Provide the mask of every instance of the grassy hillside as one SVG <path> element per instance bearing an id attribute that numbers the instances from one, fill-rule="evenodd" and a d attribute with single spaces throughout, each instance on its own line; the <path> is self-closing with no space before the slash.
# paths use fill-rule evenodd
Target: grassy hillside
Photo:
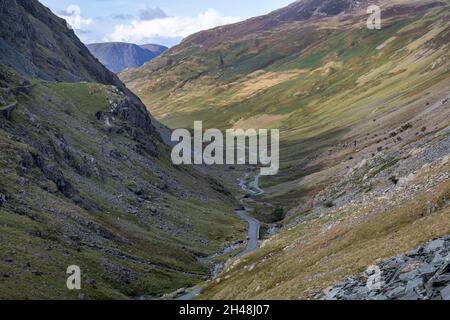
<path id="1" fill-rule="evenodd" d="M 266 187 L 305 176 L 305 164 L 329 149 L 336 153 L 339 144 L 344 145 L 363 140 L 368 133 L 393 129 L 409 119 L 413 112 L 426 108 L 427 104 L 442 97 L 448 89 L 449 66 L 448 41 L 450 31 L 448 25 L 448 4 L 423 2 L 385 9 L 382 30 L 368 30 L 365 25 L 367 17 L 365 11 L 356 11 L 343 16 L 286 23 L 272 29 L 211 44 L 207 40 L 220 34 L 220 28 L 193 36 L 161 57 L 141 68 L 119 75 L 127 84 L 149 107 L 154 116 L 170 127 L 192 127 L 194 120 L 203 120 L 206 126 L 224 129 L 232 127 L 272 127 L 281 129 L 282 151 L 282 170 L 280 175 L 264 182 Z M 244 30 L 246 22 L 225 28 Z"/>
<path id="2" fill-rule="evenodd" d="M 54 83 L 35 80 L 25 88 L 20 77 L 9 72 L 9 87 L 2 87 L 6 92 L 21 89 L 15 96 L 17 104 L 8 116 L 0 116 L 0 169 L 2 173 L 0 184 L 0 224 L 2 245 L 0 249 L 1 298 L 77 298 L 78 293 L 73 294 L 65 288 L 65 269 L 70 265 L 79 265 L 83 273 L 83 294 L 88 298 L 123 298 L 144 295 L 155 296 L 197 283 L 209 273 L 209 266 L 199 262 L 197 257 L 210 255 L 228 242 L 240 237 L 242 230 L 240 221 L 233 215 L 234 199 L 227 194 L 218 192 L 220 185 L 206 176 L 193 171 L 172 167 L 166 147 L 156 138 L 129 126 L 128 121 L 110 111 L 126 101 L 125 95 L 113 87 L 90 83 Z"/>

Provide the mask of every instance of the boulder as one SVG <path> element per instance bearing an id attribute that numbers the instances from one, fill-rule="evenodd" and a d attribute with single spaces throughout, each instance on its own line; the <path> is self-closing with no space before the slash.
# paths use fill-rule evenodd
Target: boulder
<path id="1" fill-rule="evenodd" d="M 404 273 L 402 273 L 399 277 L 399 279 L 403 281 L 407 281 L 412 280 L 418 277 L 419 275 L 419 271 L 417 270 L 412 270 L 412 271 Z"/>
<path id="2" fill-rule="evenodd" d="M 323 298 L 327 300 L 346 299 L 369 300 L 383 300 L 387 299 L 402 300 L 432 300 L 439 299 L 450 300 L 450 236 L 439 239 L 433 240 L 403 255 L 391 258 L 377 263 L 380 268 L 383 278 L 386 282 L 380 290 L 374 291 L 366 290 L 367 274 L 362 274 L 359 276 L 350 278 L 334 286 L 327 289 Z"/>
<path id="3" fill-rule="evenodd" d="M 450 284 L 445 287 L 445 288 L 440 291 L 442 299 L 448 301 L 450 300 Z"/>
<path id="4" fill-rule="evenodd" d="M 395 298 L 399 298 L 398 297 L 405 292 L 405 288 L 401 286 L 397 286 L 393 288 L 391 288 L 387 293 L 386 291 L 386 296 L 391 299 Z"/>
<path id="5" fill-rule="evenodd" d="M 428 278 L 435 274 L 437 270 L 436 266 L 431 264 L 425 263 L 420 267 L 419 272 L 422 276 L 424 276 Z"/>
<path id="6" fill-rule="evenodd" d="M 433 252 L 439 249 L 444 247 L 445 241 L 441 239 L 437 240 L 435 240 L 428 243 L 425 248 L 425 252 L 428 253 Z"/>

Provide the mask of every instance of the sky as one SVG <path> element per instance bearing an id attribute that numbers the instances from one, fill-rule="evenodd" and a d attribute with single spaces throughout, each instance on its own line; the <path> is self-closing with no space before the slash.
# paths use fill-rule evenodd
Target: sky
<path id="1" fill-rule="evenodd" d="M 252 17 L 264 14 L 285 6 L 295 0 L 144 0 L 40 0 L 43 4 L 50 8 L 55 14 L 67 20 L 81 40 L 87 44 L 91 43 L 117 41 L 139 44 L 155 43 L 170 46 L 176 45 L 184 38 L 191 34 L 221 25 L 237 22 Z"/>

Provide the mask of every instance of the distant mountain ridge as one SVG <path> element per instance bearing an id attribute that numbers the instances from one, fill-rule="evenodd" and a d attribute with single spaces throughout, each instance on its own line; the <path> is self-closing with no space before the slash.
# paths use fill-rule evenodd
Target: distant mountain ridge
<path id="1" fill-rule="evenodd" d="M 109 42 L 107 43 L 96 43 L 87 45 L 92 54 L 104 65 L 111 71 L 117 73 L 125 70 L 129 68 L 134 68 L 142 66 L 145 63 L 155 58 L 165 52 L 168 48 L 164 46 L 155 44 L 148 44 L 140 46 L 135 44 L 118 42 Z"/>
<path id="2" fill-rule="evenodd" d="M 165 52 L 168 48 L 168 47 L 162 45 L 154 44 L 143 44 L 145 45 L 140 45 L 140 47 L 150 51 L 157 55 L 160 55 Z"/>

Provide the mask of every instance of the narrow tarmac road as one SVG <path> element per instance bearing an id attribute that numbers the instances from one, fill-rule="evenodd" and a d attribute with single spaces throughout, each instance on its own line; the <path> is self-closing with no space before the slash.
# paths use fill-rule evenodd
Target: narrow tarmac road
<path id="1" fill-rule="evenodd" d="M 253 251 L 258 248 L 259 241 L 260 227 L 260 223 L 255 219 L 247 214 L 252 210 L 246 208 L 241 210 L 235 210 L 236 214 L 248 223 L 248 239 L 246 248 L 237 255 L 237 257 L 244 255 Z M 259 195 L 264 194 L 264 190 L 259 187 L 259 183 L 260 173 L 255 177 L 253 183 L 251 184 L 254 190 L 250 190 L 247 186 L 247 178 L 250 176 L 247 173 L 244 178 L 240 181 L 239 185 L 243 191 L 247 193 L 249 192 L 255 195 Z M 191 300 L 202 293 L 202 288 L 197 288 L 175 299 L 183 302 L 184 301 Z"/>

